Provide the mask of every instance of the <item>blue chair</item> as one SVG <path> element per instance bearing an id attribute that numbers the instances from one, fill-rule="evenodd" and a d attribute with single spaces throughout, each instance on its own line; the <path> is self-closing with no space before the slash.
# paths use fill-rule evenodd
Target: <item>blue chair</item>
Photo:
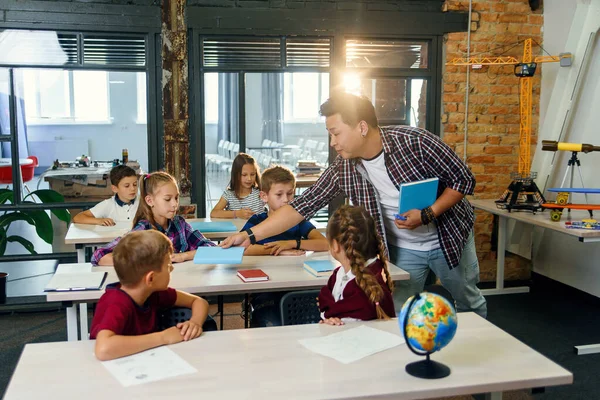
<path id="1" fill-rule="evenodd" d="M 160 330 L 168 329 L 169 328 L 175 326 L 180 322 L 184 322 L 190 319 L 192 315 L 191 309 L 187 308 L 180 307 L 176 307 L 165 311 L 159 317 L 159 326 Z M 211 331 L 217 331 L 217 326 L 216 321 L 209 315 L 204 323 L 202 328 L 204 332 Z"/>
<path id="2" fill-rule="evenodd" d="M 307 290 L 301 291 L 290 292 L 284 295 L 280 302 L 280 308 L 282 325 L 287 325 L 310 324 L 317 323 L 321 320 L 319 309 L 317 305 L 317 298 L 319 294 L 320 290 Z"/>

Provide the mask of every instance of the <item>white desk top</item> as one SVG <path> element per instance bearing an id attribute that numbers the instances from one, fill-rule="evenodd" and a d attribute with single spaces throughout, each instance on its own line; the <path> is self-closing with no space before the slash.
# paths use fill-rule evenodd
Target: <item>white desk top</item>
<path id="1" fill-rule="evenodd" d="M 566 229 L 564 222 L 568 220 L 568 213 L 564 210 L 561 221 L 557 222 L 551 221 L 549 210 L 543 211 L 539 211 L 535 214 L 529 211 L 509 211 L 497 208 L 494 200 L 469 200 L 474 207 L 502 217 L 512 219 L 544 228 L 550 229 L 559 232 L 579 238 L 582 241 L 593 238 L 600 238 L 600 231 L 580 229 Z M 589 212 L 581 210 L 571 210 L 571 220 L 579 220 L 589 218 Z M 596 211 L 599 216 L 600 212 Z"/>
<path id="2" fill-rule="evenodd" d="M 115 226 L 109 227 L 94 225 L 72 223 L 69 227 L 65 239 L 65 244 L 85 244 L 89 245 L 94 244 L 105 244 L 110 242 L 117 237 L 124 235 L 131 229 L 131 225 L 127 223 L 119 223 Z M 225 222 L 232 222 L 236 227 L 238 231 L 244 226 L 247 220 L 243 219 L 197 218 L 199 219 L 189 219 L 188 222 L 202 222 L 206 221 Z M 203 232 L 203 235 L 210 240 L 221 240 L 237 232 Z M 324 233 L 326 229 L 326 225 L 314 220 L 309 221 L 321 232 Z"/>
<path id="3" fill-rule="evenodd" d="M 421 359 L 412 353 L 404 344 L 346 365 L 309 351 L 298 343 L 299 339 L 329 335 L 362 324 L 400 335 L 397 320 L 350 323 L 341 327 L 315 324 L 265 328 L 230 330 L 204 333 L 200 338 L 169 347 L 200 372 L 137 386 L 123 387 L 94 356 L 94 341 L 64 342 L 26 345 L 6 392 L 5 399 L 39 398 L 86 399 L 126 398 L 147 399 L 186 398 L 193 394 L 213 399 L 341 399 L 352 398 L 421 399 L 569 384 L 573 382 L 572 374 L 474 313 L 460 313 L 456 336 L 451 343 L 431 358 L 449 366 L 452 370 L 450 377 L 434 380 L 425 380 L 409 376 L 405 371 L 405 364 Z"/>
<path id="4" fill-rule="evenodd" d="M 170 286 L 177 289 L 196 294 L 207 295 L 280 291 L 291 289 L 300 290 L 314 288 L 320 288 L 326 284 L 328 277 L 315 277 L 303 269 L 303 263 L 308 259 L 329 259 L 329 252 L 319 252 L 301 256 L 247 256 L 243 258 L 242 264 L 231 265 L 223 264 L 194 264 L 190 261 L 174 265 L 174 270 L 171 274 Z M 45 296 L 48 302 L 57 301 L 93 301 L 100 298 L 105 290 L 95 291 L 49 292 Z M 237 269 L 255 269 L 260 268 L 270 277 L 268 281 L 245 283 L 237 276 Z M 410 274 L 392 264 L 388 263 L 389 271 L 394 281 L 409 280 Z M 107 271 L 108 275 L 105 283 L 110 283 L 119 281 L 113 267 L 94 267 L 94 271 Z M 59 268 L 72 268 L 82 271 L 92 269 L 91 264 L 87 263 L 80 264 L 60 264 Z"/>

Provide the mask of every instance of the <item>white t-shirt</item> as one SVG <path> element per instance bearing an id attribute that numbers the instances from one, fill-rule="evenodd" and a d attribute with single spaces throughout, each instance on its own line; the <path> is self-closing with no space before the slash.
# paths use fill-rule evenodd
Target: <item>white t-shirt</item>
<path id="1" fill-rule="evenodd" d="M 232 190 L 225 190 L 222 196 L 227 202 L 225 209 L 228 210 L 239 210 L 243 208 L 247 208 L 251 209 L 255 213 L 260 213 L 264 211 L 265 205 L 259 196 L 260 192 L 259 188 L 253 187 L 250 194 L 242 198 L 238 198 Z"/>
<path id="2" fill-rule="evenodd" d="M 110 218 L 117 222 L 129 222 L 132 224 L 139 205 L 139 198 L 137 198 L 131 203 L 123 203 L 116 196 L 114 196 L 99 203 L 90 209 L 95 218 Z"/>
<path id="3" fill-rule="evenodd" d="M 399 199 L 399 192 L 389 177 L 385 164 L 383 150 L 378 156 L 370 160 L 362 159 L 362 164 L 365 168 L 368 174 L 369 179 L 374 186 L 378 196 L 386 233 L 388 243 L 397 247 L 421 251 L 429 251 L 440 247 L 438 237 L 437 227 L 433 224 L 426 226 L 420 226 L 412 230 L 406 229 L 399 229 L 394 225 L 395 215 L 398 211 Z"/>

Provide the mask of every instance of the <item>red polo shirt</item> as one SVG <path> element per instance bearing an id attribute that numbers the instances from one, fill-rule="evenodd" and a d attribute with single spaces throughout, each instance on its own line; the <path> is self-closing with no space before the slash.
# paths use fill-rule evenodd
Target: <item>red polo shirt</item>
<path id="1" fill-rule="evenodd" d="M 95 339 L 98 333 L 102 330 L 109 330 L 118 335 L 127 335 L 134 336 L 152 333 L 158 331 L 158 312 L 173 307 L 175 303 L 177 295 L 175 289 L 169 288 L 164 291 L 155 292 L 150 295 L 143 306 L 139 306 L 128 294 L 121 289 L 120 283 L 107 285 L 106 291 L 99 300 L 91 326 L 90 339 Z"/>

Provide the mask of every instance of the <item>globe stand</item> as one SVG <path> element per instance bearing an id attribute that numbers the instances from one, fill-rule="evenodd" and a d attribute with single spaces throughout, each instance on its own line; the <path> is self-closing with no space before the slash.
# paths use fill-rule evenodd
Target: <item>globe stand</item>
<path id="1" fill-rule="evenodd" d="M 407 333 L 408 320 L 410 315 L 410 312 L 415 302 L 420 298 L 420 294 L 416 293 L 413 297 L 407 308 L 404 320 L 404 324 L 403 335 L 408 348 L 415 354 L 421 356 L 426 356 L 427 359 L 407 364 L 405 368 L 406 372 L 411 375 L 419 378 L 428 379 L 440 379 L 449 376 L 451 372 L 450 368 L 443 364 L 430 359 L 430 353 L 421 353 L 414 349 L 409 340 Z"/>
<path id="2" fill-rule="evenodd" d="M 405 368 L 406 372 L 411 375 L 419 378 L 428 379 L 438 379 L 446 377 L 450 375 L 450 368 L 443 364 L 435 361 L 431 360 L 428 353 L 425 360 L 423 360 L 407 364 Z"/>

